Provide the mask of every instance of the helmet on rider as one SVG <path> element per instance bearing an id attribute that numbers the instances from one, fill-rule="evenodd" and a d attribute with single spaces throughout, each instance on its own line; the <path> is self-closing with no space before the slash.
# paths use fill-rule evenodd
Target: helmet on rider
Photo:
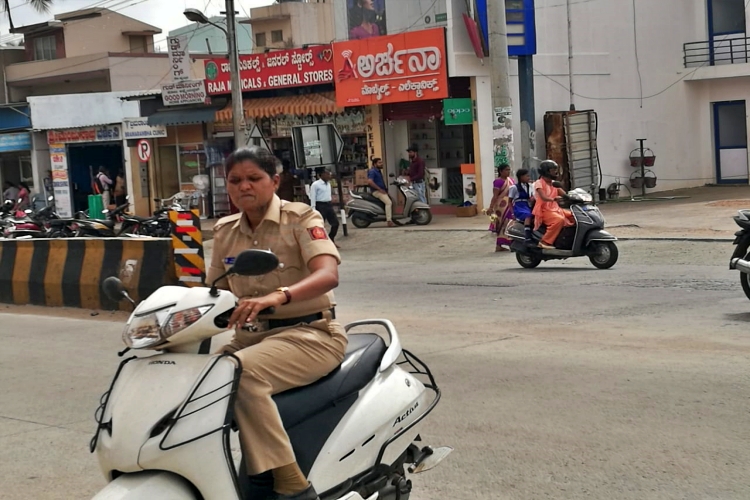
<path id="1" fill-rule="evenodd" d="M 559 165 L 555 161 L 551 160 L 546 160 L 540 163 L 539 170 L 539 175 L 546 178 L 551 179 L 556 179 L 559 171 Z"/>

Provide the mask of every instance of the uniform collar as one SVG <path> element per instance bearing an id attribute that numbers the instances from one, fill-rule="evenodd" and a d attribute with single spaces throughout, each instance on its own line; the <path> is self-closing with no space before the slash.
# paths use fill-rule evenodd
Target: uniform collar
<path id="1" fill-rule="evenodd" d="M 273 222 L 280 225 L 280 213 L 282 204 L 280 198 L 276 195 L 274 195 L 269 205 L 269 207 L 259 227 L 266 221 Z M 242 232 L 248 234 L 252 234 L 253 232 L 244 213 L 237 222 L 234 227 L 237 228 L 239 227 Z"/>

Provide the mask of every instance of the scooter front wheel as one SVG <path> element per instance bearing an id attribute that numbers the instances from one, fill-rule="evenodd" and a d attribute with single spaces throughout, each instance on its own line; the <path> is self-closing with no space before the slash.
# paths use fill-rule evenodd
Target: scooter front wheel
<path id="1" fill-rule="evenodd" d="M 432 220 L 432 214 L 430 210 L 424 209 L 420 209 L 412 214 L 412 218 L 413 222 L 417 225 L 424 226 L 430 224 Z"/>
<path id="2" fill-rule="evenodd" d="M 615 243 L 610 241 L 603 242 L 596 242 L 592 244 L 592 251 L 589 256 L 591 263 L 597 268 L 603 270 L 609 269 L 615 265 L 619 256 L 619 252 Z"/>
<path id="3" fill-rule="evenodd" d="M 740 278 L 741 284 L 743 291 L 748 299 L 750 299 L 750 275 L 744 273 L 740 273 Z M 744 258 L 746 261 L 750 256 L 750 252 Z"/>
<path id="4" fill-rule="evenodd" d="M 539 266 L 542 261 L 541 257 L 534 255 L 516 252 L 516 257 L 519 264 L 524 268 L 529 269 L 533 269 Z"/>

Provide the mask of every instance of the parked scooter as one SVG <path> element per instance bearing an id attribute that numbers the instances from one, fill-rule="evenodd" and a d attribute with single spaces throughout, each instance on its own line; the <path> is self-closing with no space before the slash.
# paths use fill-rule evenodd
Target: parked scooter
<path id="1" fill-rule="evenodd" d="M 211 338 L 227 331 L 228 321 L 239 300 L 230 292 L 216 289 L 215 282 L 211 289 L 167 286 L 158 290 L 135 308 L 122 336 L 129 349 L 156 351 L 153 356 L 128 358 L 121 363 L 96 413 L 98 426 L 90 447 L 109 483 L 94 499 L 102 500 L 154 499 L 265 500 L 269 494 L 250 484 L 244 472 L 244 461 L 231 450 L 238 445 L 237 431 L 233 430 L 233 410 L 242 367 L 237 357 L 229 354 L 207 355 L 219 346 L 210 346 Z M 438 465 L 453 449 L 418 446 L 420 429 L 426 416 L 436 407 L 441 394 L 428 367 L 411 353 L 402 349 L 395 327 L 387 320 L 370 320 L 347 325 L 347 331 L 359 326 L 384 326 L 390 341 L 388 346 L 380 335 L 350 333 L 347 351 L 340 367 L 316 383 L 275 395 L 274 399 L 291 440 L 298 463 L 323 500 L 408 500 L 413 486 L 406 473 L 421 473 Z M 261 276 L 277 268 L 280 260 L 271 252 L 248 249 L 238 255 L 228 275 Z M 103 284 L 104 291 L 113 301 L 130 300 L 118 278 L 108 278 Z M 244 327 L 249 330 L 257 328 L 257 322 Z"/>
<path id="2" fill-rule="evenodd" d="M 42 238 L 61 237 L 58 233 L 65 223 L 55 212 L 54 198 L 50 196 L 47 201 L 48 204 L 35 212 L 30 209 L 23 211 L 14 211 L 6 201 L 7 212 L 10 214 L 3 220 L 3 237 L 10 239 L 29 238 Z"/>
<path id="3" fill-rule="evenodd" d="M 120 233 L 115 229 L 119 218 L 129 207 L 131 203 L 127 202 L 111 211 L 105 209 L 102 213 L 106 216 L 106 220 L 101 220 L 82 218 L 79 212 L 78 217 L 71 225 L 71 229 L 74 231 L 75 237 L 117 237 Z"/>
<path id="4" fill-rule="evenodd" d="M 740 282 L 744 293 L 750 300 L 750 210 L 740 210 L 734 218 L 737 225 L 742 229 L 735 234 L 734 246 L 736 246 L 735 250 L 730 261 L 730 269 L 740 271 Z"/>
<path id="5" fill-rule="evenodd" d="M 616 264 L 619 254 L 615 237 L 604 230 L 605 220 L 598 207 L 592 204 L 594 197 L 580 188 L 567 193 L 565 198 L 576 221 L 574 226 L 564 228 L 555 242 L 555 249 L 540 249 L 538 245 L 546 231 L 545 225 L 533 233 L 533 242 L 527 243 L 525 236 L 525 227 L 523 221 L 514 220 L 508 226 L 505 234 L 512 240 L 511 249 L 515 253 L 518 263 L 523 267 L 529 269 L 538 267 L 542 261 L 555 260 L 563 260 L 573 257 L 588 257 L 593 265 L 599 269 L 609 269 Z"/>
<path id="6" fill-rule="evenodd" d="M 351 200 L 346 206 L 347 213 L 351 218 L 353 225 L 358 228 L 366 228 L 375 222 L 386 222 L 385 205 L 378 199 L 368 192 L 364 193 L 356 193 L 350 190 Z M 390 184 L 397 186 L 405 199 L 403 214 L 393 214 L 393 221 L 397 223 L 405 219 L 414 224 L 422 226 L 430 224 L 432 220 L 432 214 L 429 205 L 420 201 L 417 193 L 405 178 L 400 177 Z M 392 179 L 395 174 L 389 174 Z"/>

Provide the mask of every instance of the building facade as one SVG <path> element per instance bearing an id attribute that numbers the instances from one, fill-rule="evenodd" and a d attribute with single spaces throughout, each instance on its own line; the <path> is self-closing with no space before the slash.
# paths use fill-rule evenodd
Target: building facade
<path id="1" fill-rule="evenodd" d="M 226 33 L 217 27 L 210 24 L 204 25 L 196 23 L 191 24 L 169 32 L 169 36 L 176 36 L 185 35 L 189 36 L 188 49 L 190 53 L 207 54 L 215 54 L 219 55 L 228 53 Z M 251 26 L 246 22 L 248 18 L 238 18 L 236 22 L 237 45 L 240 54 L 253 52 L 253 39 Z M 226 27 L 226 18 L 221 16 L 214 16 L 209 18 L 212 23 Z"/>
<path id="2" fill-rule="evenodd" d="M 306 45 L 331 43 L 335 39 L 334 20 L 334 1 L 321 0 L 282 1 L 272 5 L 251 9 L 250 18 L 245 22 L 251 25 L 255 43 L 254 47 L 255 52 L 262 52 L 279 49 L 299 48 Z"/>

